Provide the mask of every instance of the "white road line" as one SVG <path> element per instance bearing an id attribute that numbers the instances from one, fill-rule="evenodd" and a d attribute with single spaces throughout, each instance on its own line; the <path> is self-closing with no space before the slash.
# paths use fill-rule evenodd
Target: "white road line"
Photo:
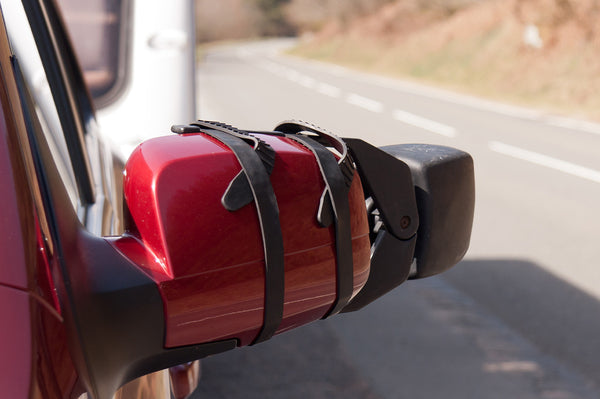
<path id="1" fill-rule="evenodd" d="M 457 133 L 456 129 L 454 127 L 443 124 L 405 111 L 398 110 L 394 110 L 393 115 L 394 119 L 407 124 L 432 132 L 443 136 L 450 137 L 455 137 Z"/>
<path id="2" fill-rule="evenodd" d="M 452 92 L 448 90 L 405 80 L 375 75 L 370 73 L 358 71 L 330 63 L 302 58 L 279 52 L 272 59 L 286 59 L 291 60 L 297 64 L 302 64 L 321 71 L 337 76 L 350 78 L 373 84 L 386 89 L 392 88 L 403 92 L 455 104 L 461 105 L 480 110 L 493 112 L 500 115 L 519 118 L 537 122 L 545 123 L 551 126 L 592 134 L 600 135 L 600 123 L 580 119 L 550 115 L 543 110 L 512 105 L 493 100 L 477 97 L 473 95 Z"/>
<path id="3" fill-rule="evenodd" d="M 583 120 L 579 120 L 571 118 L 551 116 L 544 118 L 545 122 L 549 125 L 562 128 L 595 134 L 600 136 L 600 124 L 593 122 Z"/>
<path id="4" fill-rule="evenodd" d="M 252 52 L 247 49 L 246 49 L 241 48 L 236 51 L 237 56 L 242 59 L 251 57 L 253 55 Z"/>
<path id="5" fill-rule="evenodd" d="M 259 61 L 258 60 L 257 65 L 265 70 L 274 74 L 281 75 L 282 73 L 283 67 L 280 65 L 274 62 L 270 61 Z"/>
<path id="6" fill-rule="evenodd" d="M 310 89 L 314 89 L 315 88 L 317 84 L 316 80 L 308 76 L 302 75 L 299 79 L 297 83 L 300 84 L 300 85 Z"/>
<path id="7" fill-rule="evenodd" d="M 489 142 L 489 147 L 492 151 L 543 166 L 598 183 L 600 183 L 600 171 L 595 170 L 542 154 L 516 147 L 496 141 Z"/>
<path id="8" fill-rule="evenodd" d="M 295 83 L 298 83 L 302 77 L 302 75 L 298 72 L 297 71 L 292 69 L 289 69 L 284 71 L 283 76 L 289 80 Z"/>
<path id="9" fill-rule="evenodd" d="M 342 90 L 332 85 L 318 81 L 311 77 L 303 74 L 295 70 L 271 61 L 263 61 L 256 64 L 265 70 L 278 76 L 286 78 L 291 81 L 307 88 L 315 90 L 320 93 L 335 98 L 341 98 Z"/>
<path id="10" fill-rule="evenodd" d="M 320 82 L 317 87 L 317 91 L 322 94 L 335 98 L 339 98 L 341 96 L 342 90 L 335 86 L 325 83 Z"/>
<path id="11" fill-rule="evenodd" d="M 376 113 L 383 113 L 383 105 L 382 103 L 366 97 L 364 97 L 354 93 L 350 93 L 346 98 L 346 102 L 348 103 Z"/>

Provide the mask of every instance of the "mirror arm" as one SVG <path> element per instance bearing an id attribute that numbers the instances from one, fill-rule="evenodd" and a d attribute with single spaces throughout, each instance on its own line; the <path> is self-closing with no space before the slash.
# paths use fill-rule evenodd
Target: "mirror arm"
<path id="1" fill-rule="evenodd" d="M 235 348 L 238 344 L 235 339 L 167 349 L 164 345 L 165 329 L 163 302 L 157 282 L 142 270 L 125 254 L 114 244 L 121 238 L 102 238 L 91 235 L 82 229 L 78 229 L 78 253 L 80 261 L 70 272 L 72 303 L 70 307 L 76 321 L 74 325 L 80 338 L 82 352 L 88 376 L 86 384 L 95 393 L 94 398 L 110 398 L 120 386 L 140 376 Z M 140 243 L 139 250 L 144 250 Z"/>
<path id="2" fill-rule="evenodd" d="M 410 168 L 403 162 L 374 146 L 360 139 L 344 138 L 361 177 L 365 197 L 369 205 L 367 209 L 370 221 L 371 237 L 371 265 L 369 277 L 366 284 L 361 290 L 343 310 L 344 313 L 359 310 L 404 282 L 409 277 L 416 243 L 416 234 L 419 223 L 419 217 Z"/>
<path id="3" fill-rule="evenodd" d="M 460 261 L 468 249 L 473 220 L 475 197 L 473 160 L 469 154 L 453 148 L 435 145 L 413 144 L 396 145 L 378 148 L 359 139 L 344 138 L 362 179 L 365 197 L 367 201 L 371 233 L 371 265 L 370 274 L 366 284 L 343 311 L 355 311 L 365 306 L 410 278 L 423 278 L 443 272 Z"/>

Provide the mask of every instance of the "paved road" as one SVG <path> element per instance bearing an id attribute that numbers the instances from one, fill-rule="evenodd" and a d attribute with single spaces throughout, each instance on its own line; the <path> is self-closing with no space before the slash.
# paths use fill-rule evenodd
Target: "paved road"
<path id="1" fill-rule="evenodd" d="M 471 249 L 462 263 L 441 277 L 409 282 L 362 311 L 315 323 L 254 347 L 237 350 L 205 360 L 202 384 L 196 398 L 281 398 L 319 397 L 328 398 L 597 398 L 600 392 L 600 185 L 600 126 L 489 102 L 465 96 L 279 55 L 284 40 L 216 48 L 207 53 L 198 72 L 199 116 L 226 121 L 242 128 L 262 130 L 273 128 L 279 121 L 292 118 L 311 121 L 343 136 L 361 137 L 377 145 L 414 142 L 450 145 L 470 152 L 475 159 L 477 192 L 476 214 Z"/>

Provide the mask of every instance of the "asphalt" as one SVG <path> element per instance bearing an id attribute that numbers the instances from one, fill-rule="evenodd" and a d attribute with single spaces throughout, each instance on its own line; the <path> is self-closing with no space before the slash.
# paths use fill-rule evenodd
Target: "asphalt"
<path id="1" fill-rule="evenodd" d="M 264 130 L 273 128 L 282 119 L 308 120 L 344 136 L 361 137 L 377 145 L 417 142 L 450 145 L 470 152 L 475 159 L 477 202 L 471 247 L 464 261 L 439 277 L 409 282 L 359 312 L 339 316 L 296 329 L 254 347 L 240 349 L 204 360 L 201 386 L 193 398 L 405 398 L 597 398 L 600 392 L 600 279 L 598 229 L 600 222 L 600 127 L 592 123 L 560 117 L 535 110 L 518 108 L 402 81 L 387 79 L 281 55 L 279 51 L 289 43 L 281 40 L 220 47 L 208 52 L 198 70 L 199 117 L 224 121 L 242 128 Z"/>

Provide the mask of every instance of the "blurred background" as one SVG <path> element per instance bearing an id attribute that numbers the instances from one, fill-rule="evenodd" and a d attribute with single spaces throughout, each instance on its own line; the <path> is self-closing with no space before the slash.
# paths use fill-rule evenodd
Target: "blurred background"
<path id="1" fill-rule="evenodd" d="M 471 247 L 464 261 L 439 277 L 408 282 L 358 313 L 345 314 L 294 330 L 254 347 L 244 348 L 203 360 L 201 385 L 193 398 L 596 398 L 600 396 L 600 124 L 600 2 L 593 0 L 179 0 L 170 2 L 99 0 L 102 17 L 90 18 L 77 1 L 63 0 L 70 29 L 81 32 L 97 31 L 103 41 L 100 60 L 112 60 L 109 67 L 93 62 L 86 66 L 86 78 L 96 96 L 99 120 L 125 158 L 137 143 L 152 136 L 169 133 L 169 126 L 198 118 L 220 120 L 244 129 L 270 130 L 280 121 L 293 118 L 311 121 L 344 137 L 360 137 L 377 145 L 416 143 L 442 144 L 468 151 L 475 160 L 477 200 Z M 89 62 L 90 41 L 74 40 L 79 54 Z"/>
<path id="2" fill-rule="evenodd" d="M 298 36 L 302 40 L 291 52 L 308 58 L 329 61 L 376 73 L 428 81 L 455 89 L 547 108 L 560 113 L 569 113 L 598 119 L 600 115 L 598 92 L 600 62 L 596 53 L 600 42 L 600 6 L 597 0 L 400 0 L 223 0 L 218 2 L 197 0 L 197 37 L 200 42 L 263 36 Z"/>

